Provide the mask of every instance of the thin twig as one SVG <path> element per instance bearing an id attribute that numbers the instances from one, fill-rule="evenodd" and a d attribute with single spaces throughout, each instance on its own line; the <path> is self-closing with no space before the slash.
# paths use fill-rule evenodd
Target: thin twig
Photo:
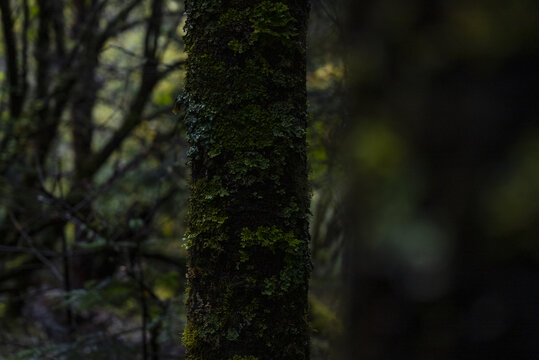
<path id="1" fill-rule="evenodd" d="M 28 244 L 30 248 L 32 253 L 45 265 L 50 269 L 53 274 L 59 281 L 64 280 L 62 276 L 51 261 L 50 261 L 39 251 L 33 246 L 33 242 L 31 238 L 25 231 L 18 221 L 17 221 L 14 216 L 10 211 L 9 215 L 12 222 L 15 227 Z"/>

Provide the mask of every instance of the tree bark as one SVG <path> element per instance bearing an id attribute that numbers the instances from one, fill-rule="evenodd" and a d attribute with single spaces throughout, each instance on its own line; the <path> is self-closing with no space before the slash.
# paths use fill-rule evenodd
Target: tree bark
<path id="1" fill-rule="evenodd" d="M 17 119 L 21 114 L 24 97 L 20 80 L 18 68 L 18 59 L 16 39 L 14 29 L 14 25 L 9 0 L 0 1 L 0 17 L 4 41 L 4 45 L 6 58 L 7 78 L 7 82 L 9 90 L 9 98 L 10 116 Z"/>
<path id="2" fill-rule="evenodd" d="M 187 16 L 185 45 L 189 55 L 185 93 L 181 100 L 187 106 L 186 121 L 190 146 L 189 157 L 192 174 L 189 227 L 185 239 L 188 254 L 187 324 L 184 334 L 184 342 L 187 348 L 187 359 L 220 360 L 309 359 L 309 338 L 307 320 L 307 294 L 310 269 L 308 221 L 309 205 L 309 190 L 307 176 L 305 131 L 306 127 L 305 43 L 309 5 L 307 0 L 259 1 L 215 0 L 202 1 L 187 0 L 186 4 Z"/>

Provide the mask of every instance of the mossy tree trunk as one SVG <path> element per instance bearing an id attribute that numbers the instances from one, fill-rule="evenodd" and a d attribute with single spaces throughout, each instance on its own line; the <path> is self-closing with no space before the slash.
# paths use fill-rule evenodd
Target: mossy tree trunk
<path id="1" fill-rule="evenodd" d="M 182 100 L 187 106 L 186 122 L 190 147 L 189 155 L 192 173 L 189 228 L 184 240 L 189 252 L 187 302 L 188 314 L 184 339 L 187 349 L 187 359 L 214 360 L 297 360 L 309 358 L 309 340 L 307 320 L 307 294 L 310 269 L 308 224 L 309 194 L 307 179 L 305 130 L 306 126 L 305 43 L 309 5 L 307 0 L 262 1 L 258 0 L 188 0 L 185 44 L 189 56 L 185 94 Z"/>

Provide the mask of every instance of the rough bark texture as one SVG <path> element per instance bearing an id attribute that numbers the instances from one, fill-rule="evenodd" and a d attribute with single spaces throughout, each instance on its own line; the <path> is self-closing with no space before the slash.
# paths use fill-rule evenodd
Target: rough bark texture
<path id="1" fill-rule="evenodd" d="M 305 49 L 306 28 L 309 7 L 307 0 L 266 1 L 252 0 L 187 0 L 186 49 L 189 55 L 185 94 L 182 99 L 187 107 L 186 122 L 190 147 L 189 155 L 192 173 L 189 228 L 184 241 L 189 251 L 187 300 L 188 320 L 184 336 L 188 359 L 218 360 L 309 359 L 309 341 L 307 319 L 307 294 L 310 269 L 308 224 L 309 194 L 307 179 L 305 130 L 306 126 Z"/>

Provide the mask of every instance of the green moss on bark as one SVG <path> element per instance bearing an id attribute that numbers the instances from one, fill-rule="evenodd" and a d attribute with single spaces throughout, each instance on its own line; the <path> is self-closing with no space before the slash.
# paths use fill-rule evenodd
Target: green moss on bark
<path id="1" fill-rule="evenodd" d="M 306 1 L 187 0 L 186 47 L 189 55 L 185 94 L 182 100 L 187 106 L 186 122 L 190 147 L 189 156 L 192 173 L 189 228 L 184 239 L 189 252 L 187 301 L 188 321 L 183 337 L 187 350 L 187 360 L 224 360 L 309 359 L 308 325 L 306 320 L 308 280 L 310 269 L 308 223 L 309 194 L 305 151 L 306 103 L 305 76 L 305 35 L 308 6 Z"/>

